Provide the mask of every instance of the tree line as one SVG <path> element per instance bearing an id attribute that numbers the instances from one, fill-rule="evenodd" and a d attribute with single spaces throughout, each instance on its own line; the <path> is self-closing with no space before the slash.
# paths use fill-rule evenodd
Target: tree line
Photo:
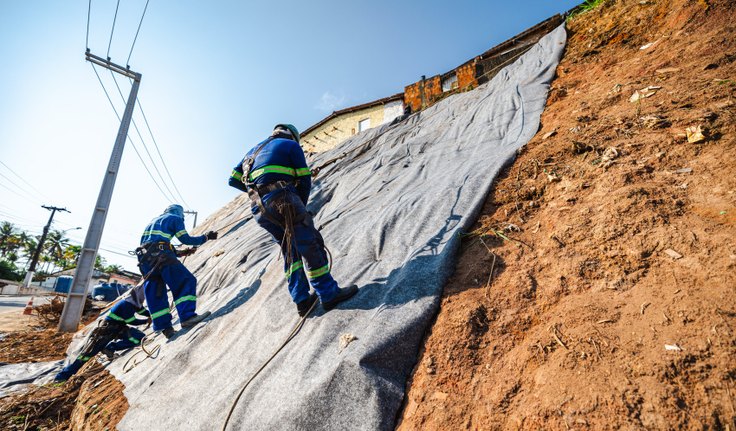
<path id="1" fill-rule="evenodd" d="M 23 279 L 40 240 L 40 235 L 33 235 L 19 228 L 12 223 L 3 220 L 0 224 L 0 279 L 19 281 Z M 54 273 L 65 270 L 75 268 L 82 246 L 71 244 L 64 231 L 51 229 L 48 233 L 39 257 L 34 280 L 41 280 Z M 118 265 L 106 265 L 106 260 L 98 254 L 95 263 L 95 269 L 108 273 L 119 273 L 124 269 Z"/>

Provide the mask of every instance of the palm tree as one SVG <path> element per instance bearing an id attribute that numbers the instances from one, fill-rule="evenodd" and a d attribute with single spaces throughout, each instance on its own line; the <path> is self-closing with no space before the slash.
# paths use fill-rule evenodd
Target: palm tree
<path id="1" fill-rule="evenodd" d="M 11 242 L 12 238 L 16 235 L 16 229 L 14 225 L 9 222 L 5 221 L 0 224 L 0 254 L 3 258 L 12 249 Z"/>
<path id="2" fill-rule="evenodd" d="M 29 264 L 36 249 L 37 245 L 37 241 L 39 237 L 34 238 L 33 236 L 28 235 L 23 232 L 22 235 L 25 235 L 25 241 L 21 245 L 22 250 L 26 260 L 24 268 L 25 270 Z"/>
<path id="3" fill-rule="evenodd" d="M 64 249 L 69 245 L 69 239 L 65 237 L 63 231 L 53 230 L 48 234 L 47 243 L 45 246 L 45 251 L 49 260 L 54 267 L 63 266 L 61 263 L 63 256 Z"/>
<path id="4" fill-rule="evenodd" d="M 75 267 L 81 253 L 82 246 L 78 245 L 68 245 L 64 250 L 61 261 L 64 270 L 73 268 Z"/>
<path id="5" fill-rule="evenodd" d="M 104 268 L 104 272 L 107 273 L 111 274 L 120 273 L 124 270 L 123 269 L 120 265 L 114 264 L 107 266 Z"/>

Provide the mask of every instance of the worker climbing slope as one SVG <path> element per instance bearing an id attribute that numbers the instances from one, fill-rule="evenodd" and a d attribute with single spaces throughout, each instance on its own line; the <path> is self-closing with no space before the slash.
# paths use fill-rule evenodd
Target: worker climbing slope
<path id="1" fill-rule="evenodd" d="M 321 235 L 315 228 L 311 216 L 306 209 L 311 187 L 311 174 L 299 142 L 299 132 L 292 124 L 279 124 L 274 129 L 270 137 L 254 147 L 234 169 L 229 180 L 229 185 L 247 193 L 251 201 L 251 210 L 258 224 L 270 233 L 280 245 L 284 261 L 284 268 L 290 294 L 300 316 L 304 316 L 319 298 L 324 310 L 331 310 L 339 303 L 350 298 L 358 292 L 357 285 L 341 289 L 330 273 L 330 265 Z M 310 294 L 310 282 L 316 292 Z"/>
<path id="2" fill-rule="evenodd" d="M 139 285 L 129 291 L 127 295 L 113 306 L 106 317 L 98 323 L 98 327 L 93 330 L 77 358 L 58 373 L 54 379 L 58 382 L 67 380 L 74 374 L 87 362 L 98 353 L 102 352 L 108 359 L 112 360 L 114 352 L 128 349 L 140 345 L 145 333 L 128 325 L 142 325 L 151 322 L 148 310 L 143 306 L 144 298 L 144 290 L 142 285 Z M 137 318 L 136 314 L 141 315 L 143 319 Z"/>
<path id="3" fill-rule="evenodd" d="M 196 314 L 196 277 L 177 259 L 177 255 L 171 243 L 172 238 L 176 238 L 185 245 L 198 246 L 209 240 L 217 239 L 217 232 L 211 231 L 204 235 L 191 237 L 187 232 L 184 225 L 184 215 L 182 206 L 175 204 L 167 207 L 163 214 L 151 221 L 142 234 L 140 245 L 136 250 L 141 271 L 145 278 L 144 286 L 145 298 L 153 320 L 153 330 L 162 332 L 167 338 L 171 338 L 175 333 L 172 322 L 166 289 L 167 284 L 171 291 L 182 328 L 192 327 L 210 315 L 209 311 L 200 315 Z"/>

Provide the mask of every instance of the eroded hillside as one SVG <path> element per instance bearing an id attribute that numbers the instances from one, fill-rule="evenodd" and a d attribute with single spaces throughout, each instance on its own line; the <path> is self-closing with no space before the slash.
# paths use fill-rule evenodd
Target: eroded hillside
<path id="1" fill-rule="evenodd" d="M 731 1 L 659 1 L 614 0 L 568 21 L 570 40 L 550 94 L 540 130 L 498 182 L 486 202 L 481 219 L 464 242 L 455 275 L 446 286 L 440 313 L 427 339 L 411 384 L 398 429 L 733 429 L 736 425 L 736 232 L 736 168 L 734 97 L 736 93 L 736 8 Z M 704 140 L 688 142 L 687 127 L 701 128 Z"/>

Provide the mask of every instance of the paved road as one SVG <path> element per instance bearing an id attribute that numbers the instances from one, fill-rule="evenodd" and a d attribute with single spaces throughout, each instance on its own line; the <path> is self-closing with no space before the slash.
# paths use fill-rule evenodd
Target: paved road
<path id="1" fill-rule="evenodd" d="M 0 313 L 8 311 L 23 309 L 31 298 L 32 297 L 34 298 L 33 305 L 36 306 L 48 302 L 48 297 L 27 295 L 22 296 L 10 295 L 0 295 Z"/>

